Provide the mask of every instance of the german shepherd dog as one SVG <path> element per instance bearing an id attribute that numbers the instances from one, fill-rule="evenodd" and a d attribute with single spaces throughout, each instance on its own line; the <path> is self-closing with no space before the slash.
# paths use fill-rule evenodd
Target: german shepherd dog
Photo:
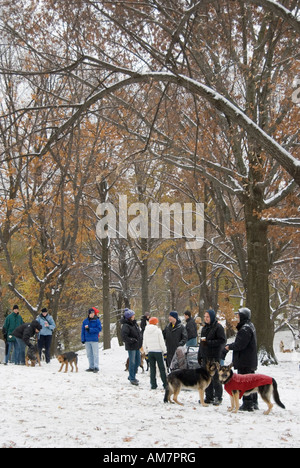
<path id="1" fill-rule="evenodd" d="M 226 366 L 219 366 L 219 379 L 224 385 L 226 391 L 230 394 L 231 400 L 231 406 L 227 410 L 232 412 L 237 413 L 239 408 L 239 400 L 243 395 L 247 396 L 253 393 L 259 393 L 262 398 L 269 408 L 263 414 L 268 415 L 274 406 L 271 402 L 271 396 L 272 394 L 277 405 L 284 409 L 286 408 L 280 400 L 276 380 L 268 376 L 257 374 L 245 374 L 247 375 L 234 374 L 232 370 L 233 364 Z"/>
<path id="2" fill-rule="evenodd" d="M 180 392 L 183 387 L 190 389 L 198 390 L 200 398 L 200 401 L 203 407 L 209 406 L 204 401 L 204 393 L 206 389 L 210 384 L 213 377 L 218 369 L 216 362 L 208 362 L 205 368 L 189 369 L 184 369 L 176 370 L 169 374 L 167 378 L 168 385 L 165 392 L 164 402 L 176 403 L 182 406 L 184 405 L 178 401 L 178 396 Z M 173 401 L 171 401 L 171 397 L 173 394 Z"/>
<path id="3" fill-rule="evenodd" d="M 77 366 L 78 360 L 78 356 L 76 353 L 72 352 L 68 352 L 57 356 L 58 361 L 61 363 L 61 366 L 58 372 L 61 372 L 64 365 L 65 367 L 65 373 L 69 372 L 68 371 L 68 364 L 70 364 L 71 368 L 71 372 L 73 372 L 73 364 L 75 365 L 76 371 L 77 373 L 78 371 L 78 364 Z"/>
<path id="4" fill-rule="evenodd" d="M 41 365 L 40 358 L 37 344 L 34 344 L 30 347 L 28 347 L 25 359 L 25 363 L 28 368 L 29 366 L 29 360 L 31 363 L 31 367 L 35 367 L 37 361 L 38 362 L 40 367 Z"/>

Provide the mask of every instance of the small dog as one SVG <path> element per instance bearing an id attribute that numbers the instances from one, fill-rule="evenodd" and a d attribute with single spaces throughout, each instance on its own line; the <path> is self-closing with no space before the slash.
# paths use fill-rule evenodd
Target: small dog
<path id="1" fill-rule="evenodd" d="M 35 367 L 37 361 L 38 362 L 40 367 L 41 365 L 40 358 L 37 344 L 34 344 L 30 347 L 28 347 L 25 359 L 25 363 L 28 368 L 29 366 L 29 360 L 31 364 L 31 367 Z"/>
<path id="2" fill-rule="evenodd" d="M 71 368 L 71 372 L 73 372 L 73 364 L 75 365 L 76 371 L 77 373 L 78 371 L 78 356 L 76 353 L 72 352 L 68 352 L 57 356 L 58 361 L 61 363 L 61 366 L 58 372 L 61 372 L 64 365 L 65 365 L 65 373 L 69 372 L 68 371 L 68 364 L 70 364 Z"/>
<path id="3" fill-rule="evenodd" d="M 209 406 L 204 401 L 204 393 L 206 389 L 210 384 L 213 377 L 218 369 L 217 363 L 213 362 L 207 362 L 206 368 L 188 369 L 184 369 L 176 370 L 169 374 L 167 378 L 168 385 L 165 392 L 164 402 L 176 403 L 182 406 L 184 405 L 178 401 L 178 396 L 180 392 L 183 387 L 190 389 L 198 390 L 200 398 L 200 401 L 203 407 Z M 171 397 L 173 394 L 173 401 L 171 401 Z"/>
<path id="4" fill-rule="evenodd" d="M 141 367 L 143 373 L 145 372 L 144 367 L 144 362 L 146 358 L 146 355 L 143 349 L 143 348 L 140 349 L 141 357 L 141 363 L 139 367 Z M 129 369 L 129 358 L 127 358 L 125 366 L 125 371 L 128 371 Z M 147 371 L 149 365 L 147 360 L 147 362 Z"/>
<path id="5" fill-rule="evenodd" d="M 285 349 L 284 346 L 284 344 L 282 340 L 280 343 L 280 352 L 285 353 L 291 353 L 294 351 L 290 349 Z"/>
<path id="6" fill-rule="evenodd" d="M 247 396 L 253 393 L 259 393 L 262 398 L 268 406 L 268 409 L 264 412 L 265 416 L 269 414 L 273 407 L 271 400 L 271 396 L 272 394 L 277 405 L 284 409 L 286 408 L 280 400 L 276 381 L 271 377 L 259 374 L 248 374 L 244 375 L 238 374 L 234 374 L 232 370 L 233 364 L 226 366 L 219 366 L 219 379 L 224 385 L 225 389 L 229 394 L 231 398 L 231 407 L 227 410 L 232 412 L 237 413 L 239 408 L 239 400 L 243 395 Z"/>

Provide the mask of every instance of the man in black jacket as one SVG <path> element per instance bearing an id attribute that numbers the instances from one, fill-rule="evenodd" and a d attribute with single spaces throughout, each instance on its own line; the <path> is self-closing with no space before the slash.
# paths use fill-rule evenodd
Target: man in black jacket
<path id="1" fill-rule="evenodd" d="M 141 363 L 141 358 L 140 349 L 142 345 L 142 334 L 140 329 L 135 319 L 135 312 L 127 308 L 126 308 L 124 312 L 124 316 L 121 322 L 122 327 L 121 332 L 122 339 L 125 344 L 125 348 L 128 352 L 129 362 L 129 375 L 128 379 L 132 385 L 136 385 L 140 384 L 136 378 L 136 374 Z"/>
<path id="2" fill-rule="evenodd" d="M 234 367 L 238 372 L 240 374 L 254 374 L 258 366 L 257 349 L 257 344 L 256 331 L 254 325 L 251 321 L 251 311 L 247 308 L 241 308 L 237 313 L 239 317 L 239 322 L 237 326 L 238 331 L 235 342 L 225 347 L 226 352 L 227 351 L 233 350 L 233 363 Z M 243 398 L 243 404 L 240 408 L 241 411 L 253 411 L 254 409 L 258 409 L 257 400 L 257 393 Z"/>
<path id="3" fill-rule="evenodd" d="M 204 318 L 205 324 L 201 332 L 200 345 L 198 355 L 198 361 L 201 366 L 205 367 L 208 361 L 212 361 L 220 363 L 221 355 L 223 349 L 226 342 L 224 327 L 217 321 L 215 310 L 210 309 L 205 313 Z M 206 397 L 205 402 L 209 404 L 220 405 L 222 401 L 223 391 L 223 387 L 219 380 L 218 372 L 216 373 L 206 391 Z"/>
<path id="4" fill-rule="evenodd" d="M 25 365 L 25 346 L 32 347 L 29 339 L 33 337 L 43 328 L 36 319 L 30 323 L 25 323 L 18 327 L 14 330 L 13 335 L 15 337 L 18 344 L 19 354 L 18 361 L 15 362 L 19 364 Z"/>
<path id="5" fill-rule="evenodd" d="M 184 346 L 187 341 L 187 334 L 185 326 L 181 322 L 176 311 L 172 311 L 169 315 L 169 325 L 164 329 L 163 334 L 166 343 L 167 351 L 167 366 L 169 369 L 176 350 L 180 346 Z"/>
<path id="6" fill-rule="evenodd" d="M 186 344 L 186 346 L 197 346 L 197 326 L 193 317 L 191 317 L 191 312 L 187 310 L 188 311 L 185 311 L 184 315 L 186 322 L 186 328 L 188 340 Z"/>

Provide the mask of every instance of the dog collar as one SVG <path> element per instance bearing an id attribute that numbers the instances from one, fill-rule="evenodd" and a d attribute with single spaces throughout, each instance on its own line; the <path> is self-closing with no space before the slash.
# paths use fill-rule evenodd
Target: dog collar
<path id="1" fill-rule="evenodd" d="M 225 381 L 224 380 L 224 385 L 228 384 L 231 380 L 232 379 L 234 374 L 230 375 L 228 379 Z"/>

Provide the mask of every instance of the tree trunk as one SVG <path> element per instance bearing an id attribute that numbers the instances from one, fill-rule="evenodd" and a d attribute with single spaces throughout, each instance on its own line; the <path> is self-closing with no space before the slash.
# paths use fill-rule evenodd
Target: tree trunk
<path id="1" fill-rule="evenodd" d="M 103 286 L 103 333 L 104 349 L 110 349 L 111 345 L 110 326 L 110 311 L 109 288 L 109 282 L 110 274 L 109 276 L 110 271 L 109 266 L 109 240 L 110 239 L 106 238 L 102 240 L 102 264 Z"/>
<path id="2" fill-rule="evenodd" d="M 148 248 L 148 244 L 147 239 L 141 239 L 142 255 L 141 266 L 140 264 L 141 272 L 141 278 L 142 300 L 142 315 L 145 315 L 146 312 L 150 312 L 149 291 L 148 267 L 148 256 L 147 252 Z"/>
<path id="3" fill-rule="evenodd" d="M 270 317 L 269 290 L 269 257 L 268 228 L 266 223 L 261 221 L 253 209 L 253 204 L 250 200 L 245 207 L 246 230 L 247 236 L 248 272 L 246 298 L 246 306 L 252 311 L 252 320 L 256 328 L 257 335 L 259 360 L 263 365 L 278 364 L 275 356 L 273 347 L 274 333 L 274 327 Z"/>
<path id="4" fill-rule="evenodd" d="M 110 241 L 108 237 L 101 240 L 102 250 L 102 267 L 103 289 L 103 342 L 104 350 L 111 348 L 110 317 L 110 278 L 109 255 L 109 245 Z M 108 187 L 107 183 L 104 178 L 100 183 L 97 184 L 97 187 L 100 198 L 101 203 L 105 203 L 108 198 Z"/>

